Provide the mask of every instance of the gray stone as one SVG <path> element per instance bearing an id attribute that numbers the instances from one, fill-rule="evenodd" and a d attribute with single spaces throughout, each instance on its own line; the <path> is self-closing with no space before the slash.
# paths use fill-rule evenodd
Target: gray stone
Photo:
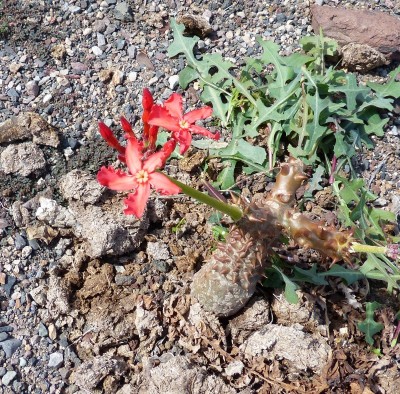
<path id="1" fill-rule="evenodd" d="M 38 83 L 35 81 L 31 81 L 27 82 L 25 87 L 27 95 L 30 96 L 37 97 L 39 94 L 40 89 Z"/>
<path id="2" fill-rule="evenodd" d="M 4 326 L 0 326 L 0 333 L 3 332 L 12 332 L 14 328 L 11 326 L 6 325 Z"/>
<path id="3" fill-rule="evenodd" d="M 103 53 L 103 51 L 97 46 L 93 46 L 91 49 L 95 56 L 101 56 Z"/>
<path id="4" fill-rule="evenodd" d="M 129 58 L 134 59 L 136 58 L 137 50 L 136 46 L 130 45 L 127 50 Z"/>
<path id="5" fill-rule="evenodd" d="M 9 336 L 6 332 L 0 332 L 0 342 L 5 341 Z"/>
<path id="6" fill-rule="evenodd" d="M 4 376 L 7 372 L 7 369 L 4 367 L 0 367 L 0 378 Z"/>
<path id="7" fill-rule="evenodd" d="M 16 339 L 13 338 L 2 342 L 0 342 L 0 345 L 3 349 L 6 355 L 6 358 L 10 358 L 21 345 L 23 341 Z"/>
<path id="8" fill-rule="evenodd" d="M 68 209 L 61 206 L 54 200 L 43 197 L 40 197 L 39 200 L 40 205 L 36 211 L 35 217 L 40 220 L 45 222 L 53 227 L 60 228 L 66 228 L 74 226 L 76 222 L 76 220 L 74 216 Z"/>
<path id="9" fill-rule="evenodd" d="M 125 285 L 130 285 L 136 282 L 134 277 L 130 275 L 126 275 L 116 274 L 114 279 L 117 286 L 118 285 L 122 286 Z"/>
<path id="10" fill-rule="evenodd" d="M 64 358 L 62 353 L 58 352 L 53 352 L 55 353 L 50 354 L 48 365 L 49 367 L 53 368 L 57 368 L 63 364 Z"/>
<path id="11" fill-rule="evenodd" d="M 97 33 L 97 45 L 100 47 L 106 45 L 106 40 L 104 35 L 100 33 Z"/>
<path id="12" fill-rule="evenodd" d="M 84 238 L 87 242 L 87 246 L 86 253 L 93 258 L 108 255 L 121 255 L 132 251 L 139 245 L 149 224 L 147 217 L 145 215 L 141 220 L 137 220 L 133 215 L 124 215 L 121 208 L 121 204 L 107 205 L 107 209 L 103 210 L 101 206 L 88 205 L 84 205 L 79 201 L 74 201 L 70 200 L 69 208 L 77 219 L 77 224 L 73 229 L 76 236 Z"/>
<path id="13" fill-rule="evenodd" d="M 48 330 L 46 326 L 41 322 L 39 323 L 38 332 L 39 336 L 44 337 L 48 336 Z"/>
<path id="14" fill-rule="evenodd" d="M 6 386 L 8 386 L 16 376 L 18 374 L 14 371 L 7 371 L 5 375 L 2 378 L 2 384 Z"/>
<path id="15" fill-rule="evenodd" d="M 15 237 L 15 242 L 14 240 L 15 247 L 17 250 L 21 250 L 25 247 L 27 243 L 26 239 L 19 234 L 17 233 Z"/>
<path id="16" fill-rule="evenodd" d="M 115 6 L 114 13 L 115 18 L 124 22 L 132 22 L 133 20 L 133 13 L 132 9 L 128 4 L 127 2 L 120 2 Z"/>
<path id="17" fill-rule="evenodd" d="M 68 200 L 78 200 L 84 202 L 82 203 L 94 204 L 99 201 L 105 189 L 104 187 L 100 185 L 95 177 L 87 172 L 77 169 L 73 170 L 65 175 L 60 179 L 59 184 L 60 190 L 64 198 Z"/>
<path id="18" fill-rule="evenodd" d="M 8 275 L 7 274 L 7 279 L 6 284 L 2 285 L 3 288 L 5 292 L 8 297 L 11 297 L 11 291 L 13 287 L 16 282 L 16 278 L 14 276 Z"/>
<path id="19" fill-rule="evenodd" d="M 25 367 L 27 364 L 27 360 L 25 358 L 21 357 L 20 356 L 19 363 L 20 367 Z"/>
<path id="20" fill-rule="evenodd" d="M 17 173 L 22 176 L 27 176 L 34 172 L 45 168 L 46 164 L 44 155 L 40 148 L 35 144 L 31 142 L 24 142 L 22 143 L 10 145 L 4 149 L 0 156 L 0 165 L 2 169 L 6 174 Z"/>

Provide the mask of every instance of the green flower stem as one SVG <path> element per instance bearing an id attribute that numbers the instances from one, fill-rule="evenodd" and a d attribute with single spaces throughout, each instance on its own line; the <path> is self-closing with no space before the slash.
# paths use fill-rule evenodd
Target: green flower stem
<path id="1" fill-rule="evenodd" d="M 194 199 L 210 206 L 223 213 L 229 215 L 235 222 L 241 219 L 243 215 L 243 211 L 239 207 L 225 203 L 221 201 L 199 191 L 163 173 L 170 180 L 176 185 L 181 188 L 182 192 L 190 197 L 194 198 Z"/>
<path id="2" fill-rule="evenodd" d="M 362 244 L 355 242 L 354 241 L 351 245 L 352 250 L 355 252 L 367 253 L 380 254 L 385 254 L 387 251 L 387 247 L 383 246 L 377 246 Z"/>

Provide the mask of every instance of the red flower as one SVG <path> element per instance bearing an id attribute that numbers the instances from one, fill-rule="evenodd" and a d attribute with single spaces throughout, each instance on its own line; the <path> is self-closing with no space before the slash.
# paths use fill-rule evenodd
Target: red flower
<path id="1" fill-rule="evenodd" d="M 150 113 L 154 105 L 154 101 L 150 91 L 146 87 L 143 91 L 142 103 L 143 109 L 142 120 L 144 125 L 143 136 L 144 141 L 148 141 L 149 149 L 154 150 L 156 146 L 157 135 L 158 131 L 158 126 L 150 125 L 149 122 L 150 117 Z"/>
<path id="2" fill-rule="evenodd" d="M 143 215 L 150 192 L 150 185 L 160 193 L 166 195 L 170 195 L 179 193 L 181 189 L 169 180 L 165 175 L 154 171 L 165 165 L 166 161 L 175 148 L 176 142 L 173 140 L 166 142 L 160 151 L 152 154 L 145 159 L 143 153 L 143 144 L 134 137 L 128 138 L 125 154 L 126 163 L 130 173 L 126 173 L 120 170 L 117 170 L 112 167 L 107 167 L 103 166 L 97 174 L 97 178 L 100 184 L 113 190 L 122 191 L 126 191 L 134 189 L 134 193 L 130 193 L 124 201 L 126 205 L 125 214 L 132 214 L 139 218 Z"/>
<path id="3" fill-rule="evenodd" d="M 99 131 L 104 140 L 106 141 L 108 145 L 115 149 L 120 153 L 119 158 L 120 160 L 125 162 L 125 147 L 122 146 L 114 135 L 112 131 L 105 123 L 101 122 L 98 123 L 99 129 Z M 121 122 L 122 124 L 122 120 L 121 118 Z"/>
<path id="4" fill-rule="evenodd" d="M 186 152 L 190 145 L 192 140 L 192 136 L 191 133 L 198 134 L 217 140 L 221 137 L 219 132 L 214 134 L 203 127 L 195 125 L 195 121 L 207 118 L 212 115 L 212 108 L 207 106 L 191 111 L 186 114 L 183 114 L 182 96 L 176 93 L 174 93 L 165 101 L 163 106 L 153 105 L 150 115 L 149 124 L 163 127 L 173 133 L 172 136 L 180 145 L 180 153 L 182 154 Z"/>

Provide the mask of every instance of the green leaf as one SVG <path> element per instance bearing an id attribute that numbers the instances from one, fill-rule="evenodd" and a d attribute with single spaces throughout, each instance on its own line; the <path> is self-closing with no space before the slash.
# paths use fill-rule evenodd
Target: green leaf
<path id="1" fill-rule="evenodd" d="M 353 156 L 355 152 L 353 148 L 346 142 L 345 141 L 345 137 L 342 133 L 338 132 L 335 133 L 335 138 L 334 153 L 336 156 L 338 158 L 342 156 Z M 352 149 L 352 152 L 350 152 L 350 149 Z"/>
<path id="2" fill-rule="evenodd" d="M 346 269 L 346 268 L 336 264 L 335 263 L 328 271 L 319 273 L 320 276 L 334 276 L 339 277 L 345 280 L 348 285 L 350 285 L 358 280 L 365 278 L 364 274 L 357 270 Z"/>
<path id="3" fill-rule="evenodd" d="M 319 182 L 322 182 L 322 177 L 325 171 L 324 167 L 322 165 L 318 165 L 318 167 L 314 170 L 312 178 L 308 181 L 308 187 L 304 194 L 304 198 L 312 198 L 315 191 L 323 189 Z"/>
<path id="4" fill-rule="evenodd" d="M 240 139 L 237 144 L 238 152 L 246 158 L 251 159 L 250 161 L 254 162 L 258 164 L 262 164 L 266 159 L 266 154 L 265 149 L 261 148 L 262 147 L 252 145 L 243 139 Z"/>
<path id="5" fill-rule="evenodd" d="M 398 79 L 398 75 L 400 72 L 400 66 L 396 68 L 396 69 L 389 73 L 389 80 L 386 84 L 381 84 L 373 82 L 367 82 L 367 86 L 368 86 L 376 92 L 383 97 L 392 97 L 396 98 L 400 97 L 400 82 Z"/>
<path id="6" fill-rule="evenodd" d="M 336 92 L 345 94 L 346 98 L 346 102 L 347 108 L 351 111 L 356 110 L 357 106 L 357 102 L 363 102 L 367 96 L 370 92 L 369 88 L 358 86 L 356 78 L 354 74 L 347 74 L 342 80 L 342 85 L 338 86 L 329 86 L 329 92 L 332 93 Z"/>
<path id="7" fill-rule="evenodd" d="M 383 330 L 384 326 L 382 323 L 379 323 L 374 320 L 374 312 L 382 305 L 375 301 L 373 302 L 366 302 L 366 319 L 358 323 L 359 330 L 365 334 L 367 343 L 372 346 L 374 343 L 373 336 Z"/>
<path id="8" fill-rule="evenodd" d="M 266 65 L 272 63 L 275 67 L 276 78 L 274 78 L 273 87 L 284 87 L 289 79 L 292 79 L 294 74 L 292 67 L 285 66 L 285 62 L 283 58 L 278 54 L 279 48 L 277 44 L 272 41 L 264 40 L 260 37 L 256 40 L 261 46 L 263 50 L 263 53 L 261 57 L 261 61 Z M 268 87 L 271 88 L 271 86 Z"/>
<path id="9" fill-rule="evenodd" d="M 230 189 L 235 182 L 234 173 L 236 164 L 236 160 L 229 160 L 224 162 L 225 167 L 224 168 L 218 176 L 217 179 L 215 186 L 219 186 L 221 190 L 226 190 Z"/>
<path id="10" fill-rule="evenodd" d="M 296 292 L 298 288 L 298 286 L 289 278 L 285 275 L 281 269 L 274 265 L 274 269 L 279 272 L 285 284 L 285 288 L 284 293 L 286 299 L 289 303 L 294 304 L 298 303 L 299 298 Z"/>
<path id="11" fill-rule="evenodd" d="M 213 53 L 215 54 L 208 54 L 203 57 L 203 61 L 207 70 L 212 69 L 213 67 L 217 68 L 217 72 L 212 74 L 212 81 L 214 84 L 224 79 L 227 79 L 232 82 L 237 90 L 243 95 L 256 107 L 256 102 L 250 93 L 245 85 L 231 74 L 229 70 L 232 68 L 237 67 L 232 63 L 223 59 L 221 54 Z"/>
<path id="12" fill-rule="evenodd" d="M 184 89 L 186 89 L 190 82 L 191 82 L 199 77 L 197 70 L 189 66 L 186 66 L 179 74 L 179 82 L 180 86 Z"/>
<path id="13" fill-rule="evenodd" d="M 221 96 L 221 92 L 210 86 L 206 85 L 200 98 L 201 98 L 203 102 L 207 104 L 210 103 L 212 104 L 214 115 L 218 117 L 221 121 L 222 126 L 226 127 L 228 122 L 227 115 L 229 107 L 229 103 L 227 102 L 224 103 Z"/>
<path id="14" fill-rule="evenodd" d="M 185 54 L 186 59 L 190 66 L 194 66 L 198 63 L 195 57 L 193 52 L 195 44 L 199 41 L 199 37 L 185 37 L 183 34 L 186 27 L 182 24 L 178 24 L 173 17 L 170 22 L 173 33 L 174 40 L 173 41 L 168 48 L 168 56 L 172 57 L 176 56 L 181 53 Z"/>
<path id="15" fill-rule="evenodd" d="M 294 276 L 293 280 L 300 282 L 306 282 L 311 283 L 317 285 L 328 285 L 328 283 L 317 271 L 317 265 L 313 264 L 311 268 L 308 270 L 304 270 L 296 266 L 294 266 Z"/>

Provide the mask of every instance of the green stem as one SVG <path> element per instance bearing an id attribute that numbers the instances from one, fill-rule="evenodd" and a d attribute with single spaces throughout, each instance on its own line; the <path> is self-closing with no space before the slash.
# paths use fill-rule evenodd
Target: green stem
<path id="1" fill-rule="evenodd" d="M 368 253 L 381 254 L 385 254 L 387 250 L 388 249 L 384 246 L 377 246 L 362 244 L 355 242 L 354 241 L 351 245 L 352 250 L 355 252 Z"/>
<path id="2" fill-rule="evenodd" d="M 181 188 L 182 192 L 190 197 L 194 198 L 194 199 L 212 207 L 217 210 L 231 217 L 235 222 L 241 219 L 243 215 L 243 211 L 239 207 L 225 203 L 208 195 L 197 190 L 163 173 L 172 182 L 176 185 Z"/>

